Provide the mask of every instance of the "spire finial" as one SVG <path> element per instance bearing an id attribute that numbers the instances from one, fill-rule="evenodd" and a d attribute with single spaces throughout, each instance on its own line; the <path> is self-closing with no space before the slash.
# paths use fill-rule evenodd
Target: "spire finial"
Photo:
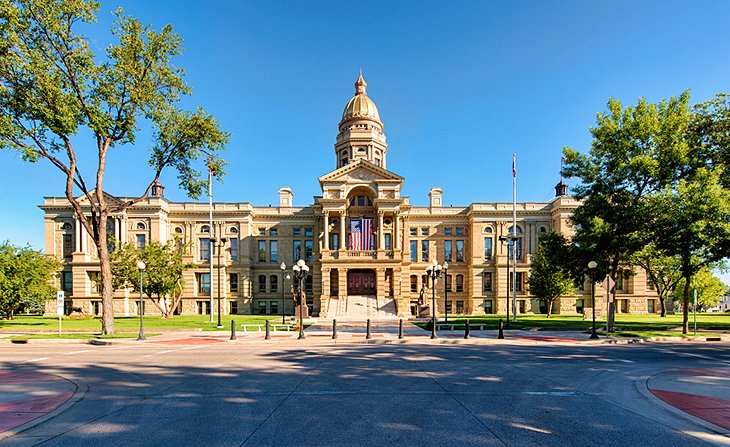
<path id="1" fill-rule="evenodd" d="M 364 79 L 362 75 L 362 70 L 360 67 L 359 76 L 355 84 L 356 91 L 356 95 L 365 94 L 366 94 L 366 90 L 367 84 Z"/>

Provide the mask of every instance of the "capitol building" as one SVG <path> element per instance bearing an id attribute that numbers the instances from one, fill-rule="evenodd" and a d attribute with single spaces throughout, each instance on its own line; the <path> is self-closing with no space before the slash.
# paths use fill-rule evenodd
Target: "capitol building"
<path id="1" fill-rule="evenodd" d="M 367 85 L 361 74 L 355 84 L 355 94 L 344 107 L 334 146 L 332 170 L 318 177 L 322 193 L 307 207 L 293 207 L 293 190 L 281 186 L 278 207 L 258 206 L 245 202 L 212 204 L 213 226 L 209 221 L 209 203 L 167 201 L 161 184 L 154 185 L 151 197 L 109 218 L 107 226 L 114 239 L 143 247 L 152 239 L 163 243 L 177 238 L 190 247 L 183 260 L 195 266 L 185 271 L 183 298 L 175 314 L 206 314 L 217 311 L 217 303 L 210 309 L 211 297 L 222 300 L 222 314 L 251 314 L 290 315 L 293 310 L 291 267 L 300 258 L 311 267 L 303 287 L 310 314 L 325 318 L 409 316 L 428 315 L 433 291 L 425 271 L 431 261 L 448 262 L 448 269 L 435 286 L 437 313 L 476 315 L 506 312 L 508 291 L 512 294 L 511 250 L 502 240 L 512 232 L 513 203 L 474 203 L 462 206 L 443 206 L 441 188 L 422 191 L 429 196 L 428 206 L 413 206 L 401 192 L 405 179 L 388 168 L 388 146 L 378 109 L 367 93 Z M 44 200 L 46 251 L 63 262 L 59 288 L 65 291 L 67 313 L 73 310 L 90 315 L 101 315 L 101 296 L 96 287 L 99 265 L 93 242 L 78 221 L 66 197 L 49 197 Z M 540 234 L 551 231 L 572 235 L 569 219 L 579 202 L 567 195 L 567 187 L 562 181 L 555 186 L 555 197 L 547 202 L 519 202 L 516 207 L 516 313 L 546 313 L 544 305 L 530 295 L 527 279 Z M 642 272 L 617 280 L 617 312 L 650 313 L 659 310 L 658 297 Z M 590 305 L 590 284 L 587 280 L 580 291 L 555 301 L 552 311 L 561 314 L 582 314 Z M 114 310 L 115 315 L 136 315 L 138 296 L 130 290 L 115 291 Z M 605 290 L 597 283 L 597 309 L 605 309 Z M 211 252 L 210 238 L 226 240 L 224 249 Z M 128 200 L 108 194 L 109 203 Z M 153 313 L 154 306 L 146 304 L 147 314 Z"/>

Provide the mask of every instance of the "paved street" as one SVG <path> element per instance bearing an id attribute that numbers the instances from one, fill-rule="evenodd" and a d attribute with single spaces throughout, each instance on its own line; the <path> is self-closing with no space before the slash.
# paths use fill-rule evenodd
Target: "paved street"
<path id="1" fill-rule="evenodd" d="M 238 343 L 209 338 L 120 343 L 107 346 L 60 344 L 2 345 L 1 373 L 29 378 L 28 374 L 49 374 L 39 387 L 63 395 L 71 390 L 73 397 L 21 432 L 5 432 L 2 446 L 129 446 L 146 445 L 207 446 L 584 446 L 671 446 L 730 445 L 727 426 L 723 427 L 724 406 L 730 401 L 730 351 L 727 343 L 608 345 L 509 342 L 504 344 L 452 343 L 369 344 L 289 341 Z M 683 394 L 716 398 L 702 404 L 709 408 L 681 408 L 681 401 L 673 406 L 662 400 L 681 399 Z"/>

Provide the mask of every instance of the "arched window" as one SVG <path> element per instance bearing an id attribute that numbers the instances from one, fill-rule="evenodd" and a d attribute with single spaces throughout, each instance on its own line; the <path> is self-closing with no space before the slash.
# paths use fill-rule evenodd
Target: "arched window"
<path id="1" fill-rule="evenodd" d="M 485 227 L 483 231 L 485 233 L 491 234 L 493 231 L 492 227 Z"/>
<path id="2" fill-rule="evenodd" d="M 61 229 L 65 231 L 69 231 L 73 229 L 73 225 L 69 222 L 64 222 L 61 227 Z"/>
<path id="3" fill-rule="evenodd" d="M 522 229 L 518 226 L 517 225 L 516 230 L 517 235 L 523 234 L 522 233 Z M 513 233 L 513 228 L 511 225 L 508 230 L 508 233 L 511 234 Z"/>
<path id="4" fill-rule="evenodd" d="M 229 232 L 233 234 L 237 234 L 238 232 L 238 231 L 237 227 L 231 227 L 229 231 Z"/>
<path id="5" fill-rule="evenodd" d="M 183 229 L 180 227 L 176 227 L 174 231 L 175 231 L 176 234 L 181 234 L 183 233 Z"/>
<path id="6" fill-rule="evenodd" d="M 547 231 L 547 230 L 544 226 L 540 226 L 538 230 L 540 234 L 541 233 L 546 233 Z"/>
<path id="7" fill-rule="evenodd" d="M 145 230 L 146 228 L 146 227 L 145 223 L 141 222 L 138 222 L 136 225 L 136 229 L 139 230 Z"/>
<path id="8" fill-rule="evenodd" d="M 201 228 L 200 232 L 203 233 L 210 233 L 210 226 L 206 225 L 203 225 Z"/>

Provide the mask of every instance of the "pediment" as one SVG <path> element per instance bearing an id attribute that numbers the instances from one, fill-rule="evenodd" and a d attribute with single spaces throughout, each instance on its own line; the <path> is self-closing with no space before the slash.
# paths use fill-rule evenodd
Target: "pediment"
<path id="1" fill-rule="evenodd" d="M 319 177 L 320 184 L 332 182 L 365 181 L 391 181 L 402 182 L 404 178 L 385 169 L 375 165 L 365 160 L 360 159 L 336 170 Z"/>
<path id="2" fill-rule="evenodd" d="M 125 202 L 109 193 L 103 192 L 104 199 L 109 206 L 113 207 L 122 205 Z M 76 197 L 76 199 L 81 206 L 87 206 L 91 203 L 88 197 L 84 193 Z M 96 189 L 89 191 L 89 195 L 96 201 Z"/>

